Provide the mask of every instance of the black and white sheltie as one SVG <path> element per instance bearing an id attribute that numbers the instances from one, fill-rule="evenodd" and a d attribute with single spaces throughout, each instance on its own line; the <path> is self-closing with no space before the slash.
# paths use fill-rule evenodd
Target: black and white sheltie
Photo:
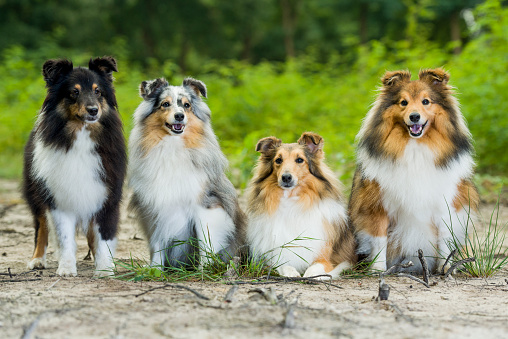
<path id="1" fill-rule="evenodd" d="M 75 234 L 76 228 L 80 227 L 86 235 L 95 260 L 96 275 L 108 275 L 107 269 L 112 266 L 112 256 L 115 250 L 122 186 L 126 170 L 126 154 L 125 143 L 113 85 L 112 71 L 117 71 L 116 60 L 110 57 L 90 59 L 88 69 L 80 67 L 74 69 L 72 62 L 67 60 L 47 60 L 43 67 L 43 75 L 47 89 L 47 95 L 25 149 L 23 194 L 34 216 L 35 230 L 35 251 L 28 265 L 29 269 L 46 267 L 46 252 L 48 241 L 48 227 L 52 224 L 56 232 L 59 249 L 59 264 L 56 274 L 63 276 L 77 276 Z"/>
<path id="2" fill-rule="evenodd" d="M 239 206 L 235 189 L 224 173 L 227 166 L 227 161 L 220 148 L 210 123 L 211 111 L 201 97 L 206 97 L 207 93 L 205 83 L 191 78 L 184 79 L 182 86 L 170 86 L 164 78 L 141 82 L 140 95 L 144 100 L 134 113 L 134 126 L 129 140 L 130 152 L 129 183 L 134 192 L 130 206 L 136 212 L 142 228 L 149 241 L 151 264 L 155 266 L 175 266 L 191 263 L 196 249 L 189 240 L 196 239 L 200 241 L 201 257 L 212 251 L 226 255 L 235 255 L 238 245 L 242 242 L 245 217 Z"/>

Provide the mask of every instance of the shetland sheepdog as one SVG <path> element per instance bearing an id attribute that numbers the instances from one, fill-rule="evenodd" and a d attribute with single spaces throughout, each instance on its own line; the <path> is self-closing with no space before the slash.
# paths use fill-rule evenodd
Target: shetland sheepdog
<path id="1" fill-rule="evenodd" d="M 149 242 L 151 265 L 161 267 L 195 265 L 195 255 L 200 255 L 202 260 L 210 253 L 219 253 L 224 261 L 236 254 L 243 237 L 245 217 L 239 207 L 237 194 L 232 184 L 225 175 L 227 161 L 221 150 L 211 126 L 211 111 L 201 97 L 207 97 L 207 89 L 203 82 L 187 77 L 181 86 L 170 86 L 164 78 L 149 81 L 143 81 L 140 86 L 140 95 L 144 100 L 134 113 L 134 127 L 129 140 L 130 152 L 129 182 L 133 192 L 130 206 L 136 213 L 141 226 Z M 199 245 L 192 242 L 198 239 Z"/>
<path id="2" fill-rule="evenodd" d="M 373 268 L 381 270 L 401 262 L 411 260 L 416 265 L 408 270 L 421 272 L 422 268 L 417 256 L 418 249 L 422 249 L 427 259 L 430 271 L 441 268 L 450 251 L 447 244 L 452 238 L 451 232 L 460 240 L 465 240 L 464 230 L 468 217 L 477 209 L 479 198 L 477 191 L 472 181 L 473 167 L 471 136 L 448 81 L 450 75 L 441 69 L 427 69 L 419 71 L 419 79 L 411 82 L 411 74 L 407 71 L 387 72 L 382 78 L 380 93 L 364 121 L 357 138 L 357 166 L 349 206 L 349 219 L 355 231 L 359 255 L 375 261 Z"/>
<path id="3" fill-rule="evenodd" d="M 345 206 L 340 189 L 341 185 L 324 161 L 323 138 L 315 133 L 307 132 L 302 134 L 297 143 L 283 144 L 280 139 L 269 137 L 259 140 L 255 150 L 261 153 L 248 189 L 248 215 L 247 242 L 252 256 L 272 266 L 276 266 L 279 274 L 291 277 L 299 277 L 303 273 L 305 277 L 329 274 L 335 279 L 344 270 L 351 267 L 356 261 L 354 236 L 352 230 L 348 228 Z"/>
<path id="4" fill-rule="evenodd" d="M 61 276 L 77 276 L 75 232 L 80 227 L 87 236 L 88 244 L 94 256 L 97 276 L 110 274 L 106 269 L 112 267 L 112 256 L 115 250 L 122 186 L 126 170 L 126 146 L 114 91 L 112 72 L 117 71 L 116 60 L 110 57 L 90 59 L 88 69 L 80 67 L 74 69 L 72 62 L 67 60 L 49 60 L 44 63 L 42 72 L 47 88 L 47 95 L 25 148 L 23 193 L 33 215 L 35 226 L 35 251 L 28 265 L 29 269 L 46 267 L 46 252 L 48 241 L 48 221 L 52 221 L 58 241 L 59 263 L 56 273 Z"/>

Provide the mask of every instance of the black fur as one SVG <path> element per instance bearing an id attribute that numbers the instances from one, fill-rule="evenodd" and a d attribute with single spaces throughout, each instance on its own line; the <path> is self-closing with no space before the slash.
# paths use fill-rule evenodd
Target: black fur
<path id="1" fill-rule="evenodd" d="M 72 147 L 75 137 L 75 132 L 70 126 L 70 121 L 66 115 L 70 106 L 76 103 L 76 99 L 70 94 L 75 85 L 79 84 L 83 91 L 83 100 L 93 100 L 100 105 L 102 112 L 100 119 L 96 122 L 91 135 L 96 145 L 96 152 L 100 157 L 103 169 L 102 179 L 108 191 L 108 195 L 102 209 L 97 212 L 94 217 L 99 226 L 99 232 L 104 240 L 111 240 L 116 236 L 119 217 L 119 206 L 127 164 L 125 141 L 113 86 L 111 72 L 117 71 L 116 60 L 111 57 L 90 59 L 89 69 L 79 67 L 74 69 L 71 61 L 65 60 L 49 60 L 44 64 L 42 73 L 47 87 L 47 95 L 42 106 L 41 113 L 25 147 L 23 178 L 23 195 L 28 204 L 35 219 L 36 237 L 38 228 L 37 217 L 44 217 L 46 211 L 56 208 L 52 193 L 41 180 L 35 178 L 32 167 L 34 147 L 36 142 L 42 142 L 44 146 L 68 151 Z M 101 94 L 97 99 L 92 89 L 94 82 L 100 88 Z"/>

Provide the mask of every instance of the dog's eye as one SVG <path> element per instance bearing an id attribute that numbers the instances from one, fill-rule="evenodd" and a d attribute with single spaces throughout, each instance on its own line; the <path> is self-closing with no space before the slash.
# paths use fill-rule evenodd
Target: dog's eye
<path id="1" fill-rule="evenodd" d="M 101 92 L 97 87 L 94 92 L 97 96 L 100 96 L 101 94 Z"/>
<path id="2" fill-rule="evenodd" d="M 170 106 L 170 103 L 168 102 L 163 102 L 161 105 L 161 106 L 166 108 Z"/>
<path id="3" fill-rule="evenodd" d="M 184 106 L 184 107 L 188 109 L 191 105 L 189 103 L 185 103 Z"/>
<path id="4" fill-rule="evenodd" d="M 400 104 L 402 105 L 400 106 L 407 106 L 408 104 L 409 103 L 405 100 L 402 100 Z"/>
<path id="5" fill-rule="evenodd" d="M 297 158 L 296 158 L 295 162 L 298 163 L 302 163 L 305 161 L 301 158 L 299 157 Z"/>
<path id="6" fill-rule="evenodd" d="M 73 89 L 72 93 L 74 96 L 78 96 L 80 92 L 79 90 L 75 88 L 76 89 Z"/>
<path id="7" fill-rule="evenodd" d="M 427 99 L 423 99 L 422 102 L 423 105 L 427 105 L 431 102 Z"/>
<path id="8" fill-rule="evenodd" d="M 283 161 L 284 160 L 280 157 L 276 159 L 275 162 L 277 164 L 281 164 Z"/>

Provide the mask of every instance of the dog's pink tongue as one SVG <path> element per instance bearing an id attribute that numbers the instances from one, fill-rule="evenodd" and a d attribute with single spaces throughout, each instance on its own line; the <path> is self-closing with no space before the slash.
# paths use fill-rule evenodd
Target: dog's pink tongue
<path id="1" fill-rule="evenodd" d="M 174 129 L 178 130 L 182 129 L 182 125 L 180 124 L 175 124 L 173 125 Z"/>
<path id="2" fill-rule="evenodd" d="M 421 125 L 417 124 L 413 125 L 409 128 L 411 128 L 411 132 L 415 134 L 419 133 L 421 129 Z"/>

